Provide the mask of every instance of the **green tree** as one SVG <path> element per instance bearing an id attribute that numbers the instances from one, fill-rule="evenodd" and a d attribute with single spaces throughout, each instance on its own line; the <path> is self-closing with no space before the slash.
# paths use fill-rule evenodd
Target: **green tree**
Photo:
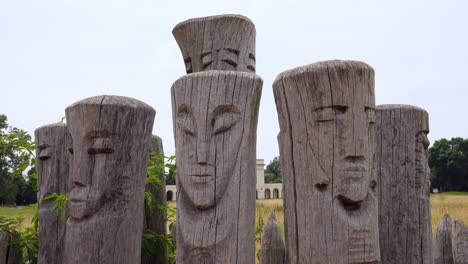
<path id="1" fill-rule="evenodd" d="M 282 183 L 282 173 L 280 161 L 279 157 L 275 157 L 266 167 L 265 172 L 265 183 Z"/>
<path id="2" fill-rule="evenodd" d="M 26 199 L 23 195 L 31 196 L 30 190 L 33 189 L 35 181 L 35 171 L 28 175 L 22 175 L 34 162 L 34 151 L 35 147 L 31 137 L 26 131 L 14 127 L 8 126 L 7 117 L 3 113 L 0 117 L 0 187 L 0 204 L 23 204 L 22 201 L 27 201 L 31 203 L 35 202 L 36 198 Z"/>
<path id="3" fill-rule="evenodd" d="M 468 191 L 468 139 L 465 139 L 457 137 L 449 140 L 445 139 L 441 139 L 434 142 L 433 146 L 429 150 L 429 165 L 431 169 L 431 183 L 433 188 L 438 188 L 442 191 Z"/>

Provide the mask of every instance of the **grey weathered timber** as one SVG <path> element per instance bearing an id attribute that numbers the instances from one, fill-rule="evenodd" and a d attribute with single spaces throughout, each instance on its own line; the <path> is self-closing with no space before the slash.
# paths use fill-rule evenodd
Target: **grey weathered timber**
<path id="1" fill-rule="evenodd" d="M 434 260 L 434 264 L 453 264 L 452 239 L 452 228 L 453 222 L 451 218 L 448 214 L 445 214 L 441 221 L 437 227 L 434 241 L 433 252 Z"/>
<path id="2" fill-rule="evenodd" d="M 285 264 L 286 252 L 285 246 L 281 232 L 279 224 L 276 219 L 276 218 L 273 212 L 269 218 L 264 228 L 261 243 L 260 254 L 261 258 L 260 263 L 265 264 Z"/>
<path id="3" fill-rule="evenodd" d="M 455 219 L 452 225 L 452 242 L 453 264 L 468 264 L 468 227 L 464 225 L 463 221 Z"/>
<path id="4" fill-rule="evenodd" d="M 44 199 L 49 195 L 53 193 L 69 193 L 69 161 L 71 154 L 69 150 L 72 146 L 71 139 L 66 124 L 51 124 L 39 128 L 35 130 L 36 157 L 37 157 L 36 166 L 39 190 L 38 195 L 39 217 L 39 243 L 38 264 L 59 264 L 63 263 L 66 222 L 65 209 L 60 216 L 53 209 L 53 201 Z"/>
<path id="5" fill-rule="evenodd" d="M 230 71 L 209 71 L 187 75 L 177 80 L 172 87 L 172 101 L 177 163 L 177 264 L 216 263 L 224 264 L 235 263 L 252 264 L 255 260 L 255 237 L 254 230 L 255 222 L 256 146 L 256 133 L 259 103 L 261 94 L 262 80 L 256 74 Z"/>
<path id="6" fill-rule="evenodd" d="M 144 227 L 143 233 L 147 230 L 152 230 L 155 234 L 162 235 L 166 235 L 166 215 L 165 210 L 161 210 L 159 207 L 154 208 L 150 208 L 145 204 L 145 214 L 143 227 Z M 151 192 L 155 200 L 154 204 L 157 206 L 160 205 L 166 206 L 165 178 L 164 173 L 161 173 L 158 177 L 161 183 L 161 186 L 155 186 L 152 184 L 146 184 L 146 192 Z M 162 252 L 156 252 L 158 253 L 153 255 L 149 254 L 143 254 L 141 260 L 141 264 L 164 264 L 168 263 L 168 253 L 166 249 Z M 150 152 L 155 152 L 160 154 L 164 154 L 163 147 L 162 139 L 157 135 L 153 135 L 151 138 Z"/>
<path id="7" fill-rule="evenodd" d="M 16 239 L 16 234 L 13 232 L 9 230 L 1 230 L 0 228 L 0 264 L 17 264 L 22 263 L 22 255 L 20 250 L 19 247 L 14 244 L 14 240 Z"/>
<path id="8" fill-rule="evenodd" d="M 430 202 L 430 172 L 428 162 L 428 151 L 429 141 L 427 136 L 429 132 L 428 113 L 419 107 L 408 105 L 381 105 L 376 107 L 376 162 L 379 205 L 379 228 L 380 246 L 382 263 L 391 264 L 409 263 L 428 264 L 433 263 L 432 248 L 431 213 Z"/>
<path id="9" fill-rule="evenodd" d="M 251 72 L 255 72 L 255 27 L 251 20 L 246 17 L 239 15 L 220 15 L 218 16 L 213 16 L 190 19 L 180 23 L 173 28 L 173 34 L 177 42 L 182 53 L 186 68 L 186 73 L 192 73 L 210 70 L 221 70 Z"/>
<path id="10" fill-rule="evenodd" d="M 273 84 L 280 127 L 279 143 L 283 177 L 287 263 L 327 264 L 380 263 L 378 228 L 378 215 L 374 157 L 374 127 L 375 118 L 374 71 L 370 66 L 362 62 L 348 61 L 325 61 L 304 66 L 281 73 L 276 79 Z"/>
<path id="11" fill-rule="evenodd" d="M 134 99 L 120 96 L 97 96 L 82 100 L 70 106 L 66 110 L 67 125 L 73 140 L 73 157 L 71 175 L 73 182 L 69 198 L 69 206 L 71 217 L 67 223 L 64 263 L 68 264 L 99 263 L 103 264 L 130 263 L 140 263 L 144 208 L 144 195 L 148 157 L 151 135 L 155 113 L 154 109 L 144 103 Z"/>

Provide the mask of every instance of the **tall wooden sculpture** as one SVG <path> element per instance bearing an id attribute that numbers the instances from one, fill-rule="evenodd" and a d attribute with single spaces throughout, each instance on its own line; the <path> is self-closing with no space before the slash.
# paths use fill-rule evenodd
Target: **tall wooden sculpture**
<path id="1" fill-rule="evenodd" d="M 271 214 L 264 228 L 261 241 L 260 256 L 260 264 L 285 264 L 286 254 L 285 244 L 284 243 L 279 224 L 276 219 L 274 213 Z"/>
<path id="2" fill-rule="evenodd" d="M 452 226 L 452 242 L 453 264 L 468 264 L 468 228 L 463 221 L 459 220 L 454 220 Z"/>
<path id="3" fill-rule="evenodd" d="M 69 206 L 71 217 L 67 224 L 64 263 L 69 264 L 97 263 L 108 264 L 123 263 L 140 263 L 143 215 L 144 211 L 143 206 L 146 172 L 151 134 L 155 113 L 154 109 L 142 102 L 131 98 L 116 96 L 98 96 L 82 100 L 66 108 L 66 116 L 68 128 L 73 140 L 73 164 L 71 174 L 73 184 L 70 191 Z"/>
<path id="4" fill-rule="evenodd" d="M 65 213 L 58 215 L 53 209 L 53 201 L 44 198 L 53 193 L 68 193 L 69 189 L 69 164 L 70 154 L 69 150 L 72 146 L 71 140 L 66 124 L 51 124 L 35 129 L 36 155 L 37 159 L 36 163 L 36 167 L 38 178 L 39 191 L 38 195 L 39 215 L 39 245 L 38 264 L 61 264 L 63 260 L 65 237 L 66 218 Z"/>
<path id="5" fill-rule="evenodd" d="M 177 264 L 192 263 L 254 263 L 255 247 L 254 236 L 255 214 L 255 200 L 256 132 L 259 102 L 261 94 L 262 80 L 254 74 L 236 72 L 211 71 L 187 75 L 176 81 L 172 88 L 172 101 L 177 163 Z"/>
<path id="6" fill-rule="evenodd" d="M 248 18 L 238 15 L 222 15 L 191 19 L 178 24 L 173 30 L 173 34 L 182 52 L 188 75 L 177 80 L 172 87 L 172 100 L 178 176 L 177 181 L 177 264 L 216 263 L 255 263 L 255 199 L 256 133 L 259 103 L 261 94 L 262 80 L 255 73 L 255 26 Z"/>
<path id="7" fill-rule="evenodd" d="M 0 264 L 15 264 L 22 263 L 22 256 L 21 249 L 15 242 L 18 238 L 17 233 L 11 230 L 4 230 L 0 229 Z"/>
<path id="8" fill-rule="evenodd" d="M 453 258 L 452 245 L 452 228 L 453 222 L 451 217 L 446 213 L 437 227 L 434 241 L 433 250 L 434 260 L 434 264 L 454 264 Z"/>
<path id="9" fill-rule="evenodd" d="M 427 111 L 417 107 L 408 105 L 382 105 L 377 107 L 376 116 L 376 159 L 379 205 L 380 244 L 382 263 L 394 264 L 405 263 L 432 263 L 432 241 L 431 218 L 429 191 L 430 185 L 427 147 L 430 145 L 426 135 L 429 131 Z"/>
<path id="10" fill-rule="evenodd" d="M 155 202 L 152 208 L 145 204 L 145 214 L 143 226 L 144 228 L 143 232 L 150 230 L 158 235 L 166 235 L 166 212 L 157 207 L 159 205 L 167 205 L 166 200 L 165 181 L 164 172 L 157 176 L 161 183 L 161 185 L 157 186 L 153 184 L 146 184 L 146 191 L 152 194 Z M 152 254 L 147 253 L 142 255 L 142 259 L 141 264 L 168 264 L 168 252 L 163 247 L 159 251 Z M 151 136 L 150 152 L 155 152 L 159 154 L 164 154 L 162 139 L 156 135 Z"/>
<path id="11" fill-rule="evenodd" d="M 214 16 L 191 19 L 180 23 L 173 29 L 173 34 L 181 50 L 186 68 L 187 74 L 201 71 L 212 70 L 242 71 L 245 72 L 255 72 L 255 27 L 251 20 L 246 17 L 238 15 L 222 15 L 218 16 Z"/>
<path id="12" fill-rule="evenodd" d="M 378 215 L 376 185 L 374 165 L 374 125 L 375 119 L 374 104 L 374 71 L 370 66 L 362 62 L 346 61 L 327 61 L 304 66 L 281 73 L 274 82 L 273 86 L 279 118 L 280 130 L 279 142 L 284 181 L 285 230 L 287 254 L 287 263 L 330 264 L 369 263 L 380 263 L 378 228 Z"/>

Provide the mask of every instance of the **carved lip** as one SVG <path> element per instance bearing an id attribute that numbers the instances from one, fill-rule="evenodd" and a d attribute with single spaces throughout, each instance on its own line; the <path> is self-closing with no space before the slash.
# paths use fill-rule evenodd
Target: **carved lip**
<path id="1" fill-rule="evenodd" d="M 75 204 L 79 204 L 86 203 L 86 200 L 78 198 L 71 198 L 70 197 L 69 202 Z"/>
<path id="2" fill-rule="evenodd" d="M 351 164 L 347 166 L 346 165 L 343 171 L 348 172 L 367 172 L 367 166 L 360 164 Z"/>
<path id="3" fill-rule="evenodd" d="M 191 181 L 194 183 L 200 184 L 204 184 L 209 182 L 213 180 L 214 179 L 213 175 L 191 175 Z"/>

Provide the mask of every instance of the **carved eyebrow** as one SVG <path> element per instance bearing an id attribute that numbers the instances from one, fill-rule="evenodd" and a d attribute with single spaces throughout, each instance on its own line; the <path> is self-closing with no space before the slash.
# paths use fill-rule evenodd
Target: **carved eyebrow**
<path id="1" fill-rule="evenodd" d="M 85 136 L 85 140 L 93 140 L 97 138 L 108 138 L 113 134 L 106 130 L 95 130 L 90 132 Z"/>
<path id="2" fill-rule="evenodd" d="M 47 144 L 42 144 L 44 145 L 39 145 L 38 148 L 39 150 L 43 150 L 51 146 Z"/>
<path id="3" fill-rule="evenodd" d="M 230 48 L 225 48 L 223 49 L 231 52 L 237 55 L 241 54 L 240 53 L 239 50 L 234 49 Z"/>
<path id="4" fill-rule="evenodd" d="M 213 52 L 211 51 L 207 51 L 209 52 L 204 52 L 201 54 L 201 58 L 205 57 L 206 56 L 211 54 Z"/>
<path id="5" fill-rule="evenodd" d="M 236 105 L 228 104 L 230 105 L 221 105 L 217 106 L 213 112 L 212 113 L 213 117 L 215 117 L 220 114 L 228 112 L 233 113 L 240 113 L 239 107 Z"/>
<path id="6" fill-rule="evenodd" d="M 347 110 L 348 108 L 348 106 L 344 105 L 330 105 L 328 106 L 321 106 L 314 109 L 314 111 L 318 111 L 329 108 L 336 109 L 339 111 L 343 112 Z"/>
<path id="7" fill-rule="evenodd" d="M 251 53 L 249 53 L 248 57 L 254 61 L 256 61 L 256 60 L 255 56 Z"/>
<path id="8" fill-rule="evenodd" d="M 178 113 L 192 113 L 191 107 L 190 106 L 186 104 L 183 104 L 179 106 Z"/>
<path id="9" fill-rule="evenodd" d="M 375 110 L 375 107 L 369 106 L 365 106 L 364 108 L 366 111 L 369 110 Z"/>

